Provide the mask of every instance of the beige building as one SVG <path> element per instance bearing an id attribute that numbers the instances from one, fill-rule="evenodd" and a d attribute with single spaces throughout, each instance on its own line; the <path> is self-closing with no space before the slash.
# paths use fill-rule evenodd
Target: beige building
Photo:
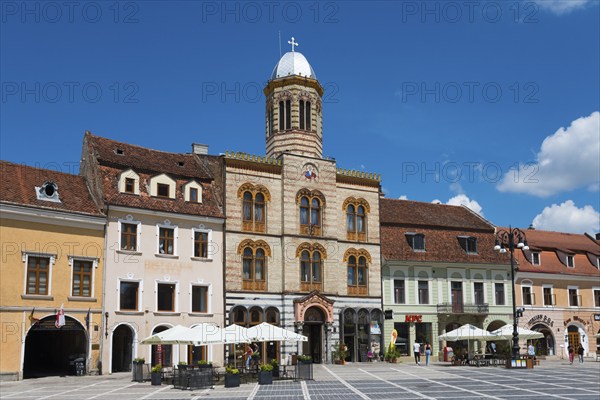
<path id="1" fill-rule="evenodd" d="M 1 161 L 0 166 L 1 189 L 0 194 L 0 236 L 2 240 L 0 271 L 0 320 L 2 336 L 0 343 L 0 379 L 16 379 L 54 375 L 75 374 L 76 361 L 88 372 L 95 373 L 99 367 L 101 348 L 104 259 L 104 230 L 106 219 L 93 201 L 85 181 L 82 177 Z M 65 319 L 56 320 L 62 305 Z"/>
<path id="2" fill-rule="evenodd" d="M 133 358 L 144 358 L 147 364 L 169 366 L 184 361 L 191 364 L 205 359 L 222 366 L 223 346 L 150 346 L 138 344 L 143 338 L 177 325 L 192 327 L 200 323 L 213 323 L 223 327 L 223 214 L 221 208 L 221 192 L 215 179 L 221 179 L 220 158 L 206 155 L 207 147 L 195 144 L 193 153 L 181 154 L 156 151 L 95 136 L 87 132 L 84 138 L 81 172 L 89 182 L 98 201 L 104 204 L 108 220 L 106 231 L 107 255 L 104 305 L 106 328 L 104 332 L 103 373 L 129 371 Z"/>
<path id="3" fill-rule="evenodd" d="M 600 298 L 600 246 L 597 240 L 586 234 L 573 234 L 529 229 L 524 231 L 530 250 L 516 250 L 515 255 L 519 268 L 516 278 L 516 292 L 517 306 L 524 309 L 523 317 L 519 320 L 519 326 L 544 333 L 544 338 L 533 341 L 537 354 L 544 355 L 568 357 L 567 350 L 570 344 L 576 351 L 580 343 L 583 347 L 585 356 L 594 356 L 598 353 L 600 342 Z"/>
<path id="4" fill-rule="evenodd" d="M 264 343 L 261 349 L 262 360 L 281 359 L 285 362 L 290 353 L 303 353 L 312 357 L 314 362 L 331 362 L 331 351 L 337 342 L 344 342 L 349 348 L 348 360 L 365 362 L 368 349 L 381 347 L 381 303 L 379 215 L 380 177 L 373 174 L 339 169 L 335 160 L 322 157 L 322 88 L 311 66 L 302 54 L 294 51 L 285 54 L 277 64 L 265 89 L 266 101 L 266 156 L 227 152 L 224 156 L 226 212 L 225 252 L 226 277 L 226 317 L 229 323 L 252 326 L 264 321 L 308 335 L 308 342 L 299 345 L 288 343 Z"/>

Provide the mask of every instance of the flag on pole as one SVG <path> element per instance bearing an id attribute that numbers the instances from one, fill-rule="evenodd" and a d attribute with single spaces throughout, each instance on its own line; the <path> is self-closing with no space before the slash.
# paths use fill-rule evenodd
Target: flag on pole
<path id="1" fill-rule="evenodd" d="M 35 307 L 34 307 L 31 312 L 31 313 L 28 318 L 31 324 L 32 325 L 33 325 L 38 322 L 39 322 L 39 319 L 35 318 L 34 315 Z"/>
<path id="2" fill-rule="evenodd" d="M 56 328 L 60 329 L 61 327 L 65 325 L 64 307 L 64 303 L 62 303 L 60 308 L 57 312 L 56 316 L 56 320 L 55 324 Z"/>

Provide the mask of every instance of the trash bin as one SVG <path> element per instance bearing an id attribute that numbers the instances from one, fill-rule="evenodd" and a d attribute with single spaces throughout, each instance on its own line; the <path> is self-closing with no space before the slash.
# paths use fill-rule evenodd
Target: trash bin
<path id="1" fill-rule="evenodd" d="M 454 356 L 452 348 L 447 346 L 447 347 L 444 348 L 444 362 L 448 362 L 452 361 L 453 356 Z"/>

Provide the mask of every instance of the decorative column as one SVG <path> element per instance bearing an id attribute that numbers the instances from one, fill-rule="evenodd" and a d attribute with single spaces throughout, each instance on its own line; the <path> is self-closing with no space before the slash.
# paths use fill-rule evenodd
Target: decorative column
<path id="1" fill-rule="evenodd" d="M 304 322 L 302 321 L 295 321 L 296 331 L 299 334 L 303 334 L 303 328 Z M 301 353 L 302 355 L 302 342 L 297 342 L 297 349 L 296 354 L 300 355 Z"/>
<path id="2" fill-rule="evenodd" d="M 325 328 L 325 336 L 326 334 L 325 343 L 325 363 L 327 364 L 332 363 L 331 352 L 331 347 L 334 343 L 332 342 L 333 322 L 325 322 L 324 326 Z"/>

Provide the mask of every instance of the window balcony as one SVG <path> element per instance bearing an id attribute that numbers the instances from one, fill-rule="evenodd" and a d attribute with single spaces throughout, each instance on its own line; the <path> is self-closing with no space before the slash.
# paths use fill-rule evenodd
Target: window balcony
<path id="1" fill-rule="evenodd" d="M 489 314 L 489 304 L 486 303 L 482 304 L 465 304 L 459 303 L 455 304 L 449 303 L 441 303 L 437 305 L 437 313 L 440 314 Z"/>

